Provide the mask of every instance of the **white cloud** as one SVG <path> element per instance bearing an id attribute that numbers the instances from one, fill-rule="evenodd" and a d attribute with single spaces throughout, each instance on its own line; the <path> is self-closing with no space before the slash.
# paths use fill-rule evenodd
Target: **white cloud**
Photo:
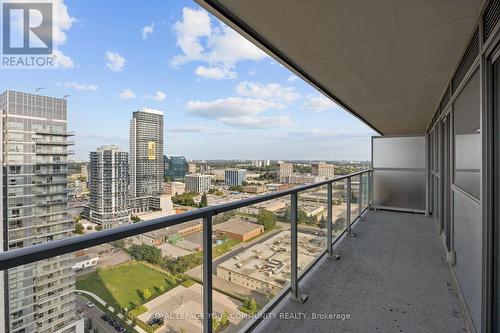
<path id="1" fill-rule="evenodd" d="M 149 25 L 147 25 L 143 27 L 142 32 L 142 39 L 143 39 L 147 40 L 152 33 L 153 33 L 154 27 L 154 22 L 153 22 Z"/>
<path id="2" fill-rule="evenodd" d="M 303 107 L 302 105 L 302 110 L 306 111 L 321 112 L 335 107 L 336 105 L 335 103 L 326 97 L 321 95 L 314 96 L 312 95 L 308 95 L 304 102 Z"/>
<path id="3" fill-rule="evenodd" d="M 198 66 L 195 72 L 197 75 L 205 79 L 213 79 L 217 80 L 228 79 L 234 79 L 237 77 L 237 73 L 227 68 L 211 67 Z"/>
<path id="4" fill-rule="evenodd" d="M 249 75 L 257 75 L 257 69 L 255 68 L 251 68 L 248 72 Z"/>
<path id="5" fill-rule="evenodd" d="M 210 65 L 209 68 L 218 68 L 225 71 L 234 70 L 236 63 L 240 61 L 249 60 L 258 61 L 268 56 L 263 51 L 230 28 L 228 26 L 212 22 L 207 12 L 202 9 L 183 8 L 183 18 L 174 24 L 173 29 L 177 38 L 177 44 L 183 53 L 172 58 L 170 62 L 172 66 L 176 67 L 189 62 L 196 61 L 204 62 Z M 219 79 L 217 75 L 209 78 Z"/>
<path id="6" fill-rule="evenodd" d="M 157 90 L 154 95 L 150 96 L 149 95 L 145 95 L 144 98 L 147 99 L 154 100 L 160 102 L 165 100 L 166 99 L 166 95 L 164 92 Z"/>
<path id="7" fill-rule="evenodd" d="M 187 114 L 214 120 L 226 125 L 243 128 L 263 128 L 282 127 L 290 125 L 291 121 L 288 116 L 262 116 L 261 113 L 265 111 L 277 110 L 281 110 L 285 108 L 284 104 L 268 100 L 237 97 L 229 97 L 206 102 L 198 101 L 189 101 L 186 106 Z"/>
<path id="8" fill-rule="evenodd" d="M 74 66 L 74 62 L 70 57 L 63 54 L 60 50 L 55 49 L 53 50 L 54 56 L 55 66 L 58 68 L 73 68 Z"/>
<path id="9" fill-rule="evenodd" d="M 53 41 L 55 45 L 62 45 L 66 42 L 67 38 L 66 32 L 72 27 L 73 23 L 77 21 L 76 18 L 72 17 L 69 15 L 67 6 L 64 4 L 64 0 L 52 0 L 54 16 L 53 17 L 54 21 L 53 30 Z"/>
<path id="10" fill-rule="evenodd" d="M 367 127 L 353 126 L 351 127 L 325 129 L 315 128 L 292 131 L 288 132 L 288 138 L 292 140 L 302 141 L 305 140 L 330 139 L 356 139 L 361 138 L 365 139 L 370 137 L 376 133 Z"/>
<path id="11" fill-rule="evenodd" d="M 122 56 L 115 52 L 110 51 L 106 51 L 106 60 L 107 58 L 106 66 L 111 70 L 117 72 L 122 71 L 126 61 Z"/>
<path id="12" fill-rule="evenodd" d="M 53 53 L 55 57 L 55 68 L 63 68 L 65 69 L 74 67 L 74 62 L 70 56 L 63 54 L 60 48 L 67 40 L 67 33 L 71 28 L 73 24 L 77 21 L 77 19 L 69 15 L 67 6 L 65 5 L 64 0 L 52 0 L 53 8 L 53 31 L 52 39 L 53 37 L 54 48 Z"/>
<path id="13" fill-rule="evenodd" d="M 71 88 L 76 90 L 89 91 L 94 91 L 98 90 L 98 86 L 94 84 L 87 84 L 75 82 L 64 82 L 63 85 L 66 88 Z"/>
<path id="14" fill-rule="evenodd" d="M 238 95 L 255 98 L 268 99 L 276 100 L 281 101 L 288 103 L 292 102 L 297 99 L 300 98 L 300 94 L 296 92 L 294 87 L 284 87 L 277 83 L 261 84 L 263 83 L 243 81 L 239 83 L 236 87 L 236 91 Z"/>
<path id="15" fill-rule="evenodd" d="M 210 36 L 212 31 L 210 18 L 207 12 L 201 9 L 197 10 L 185 7 L 187 8 L 183 8 L 183 17 L 181 21 L 178 21 L 174 24 L 173 29 L 177 36 L 177 44 L 184 53 L 175 57 L 171 60 L 171 64 L 175 66 L 195 60 L 202 60 L 205 49 L 200 42 L 200 38 Z"/>
<path id="16" fill-rule="evenodd" d="M 129 89 L 125 89 L 118 94 L 119 98 L 124 99 L 132 99 L 136 97 L 135 93 L 131 90 Z"/>
<path id="17" fill-rule="evenodd" d="M 289 127 L 292 123 L 291 119 L 287 116 L 272 116 L 268 117 L 262 116 L 240 116 L 242 117 L 227 118 L 221 119 L 221 122 L 227 125 L 232 126 L 243 128 L 254 129 L 274 128 L 283 127 Z"/>
<path id="18" fill-rule="evenodd" d="M 287 78 L 287 82 L 291 83 L 297 80 L 298 78 L 297 76 L 292 74 L 293 75 L 291 75 Z"/>
<path id="19" fill-rule="evenodd" d="M 234 130 L 230 129 L 215 129 L 202 126 L 194 125 L 196 126 L 189 126 L 170 128 L 166 130 L 167 132 L 178 133 L 193 133 L 210 135 L 215 136 L 219 136 L 226 135 L 234 133 Z"/>

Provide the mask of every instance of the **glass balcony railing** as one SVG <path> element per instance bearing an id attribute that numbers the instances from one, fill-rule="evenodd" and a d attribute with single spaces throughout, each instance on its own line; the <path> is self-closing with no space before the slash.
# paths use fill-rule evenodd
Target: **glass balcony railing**
<path id="1" fill-rule="evenodd" d="M 82 318 L 82 307 L 98 307 L 103 315 L 92 320 L 100 320 L 112 330 L 122 328 L 130 332 L 140 331 L 197 332 L 231 332 L 244 331 L 254 327 L 288 294 L 298 301 L 303 301 L 308 297 L 300 292 L 299 281 L 325 256 L 335 259 L 334 244 L 351 231 L 351 226 L 370 205 L 371 169 L 313 184 L 177 214 L 131 224 L 0 253 L 0 270 L 5 271 L 13 286 L 21 278 L 37 272 L 36 278 L 28 288 L 36 288 L 38 297 L 25 298 L 26 309 L 37 305 L 41 310 L 35 323 L 41 327 L 51 321 L 60 320 L 63 327 Z M 23 327 L 23 321 L 12 320 L 12 327 Z M 23 298 L 24 289 L 14 290 L 15 296 Z M 68 224 L 60 232 L 70 232 Z"/>

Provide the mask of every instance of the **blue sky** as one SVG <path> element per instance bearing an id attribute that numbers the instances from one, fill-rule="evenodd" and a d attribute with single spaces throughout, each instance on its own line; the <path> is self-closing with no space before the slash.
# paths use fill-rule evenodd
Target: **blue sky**
<path id="1" fill-rule="evenodd" d="M 189 159 L 313 159 L 324 160 L 341 159 L 368 160 L 370 156 L 370 136 L 376 134 L 368 127 L 324 97 L 306 83 L 192 2 L 179 0 L 159 1 L 139 1 L 55 0 L 57 16 L 55 40 L 59 62 L 58 70 L 0 70 L 0 88 L 30 92 L 39 87 L 44 87 L 41 94 L 57 97 L 71 95 L 68 99 L 69 128 L 76 132 L 75 159 L 86 159 L 90 151 L 103 144 L 116 144 L 128 150 L 128 127 L 132 112 L 143 107 L 158 108 L 165 114 L 165 154 L 170 155 L 184 155 Z"/>

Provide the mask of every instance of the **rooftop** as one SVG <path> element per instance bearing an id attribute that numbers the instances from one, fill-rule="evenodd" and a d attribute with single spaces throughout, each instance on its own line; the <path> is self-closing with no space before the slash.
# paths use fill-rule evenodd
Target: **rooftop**
<path id="1" fill-rule="evenodd" d="M 247 233 L 256 229 L 263 228 L 261 225 L 254 223 L 246 221 L 243 217 L 234 217 L 229 220 L 225 222 L 218 224 L 214 225 L 213 228 L 214 230 L 242 234 Z"/>

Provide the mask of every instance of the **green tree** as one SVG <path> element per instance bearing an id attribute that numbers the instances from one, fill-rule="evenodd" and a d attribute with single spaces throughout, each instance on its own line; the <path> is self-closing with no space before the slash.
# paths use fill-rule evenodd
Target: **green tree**
<path id="1" fill-rule="evenodd" d="M 324 216 L 322 216 L 319 221 L 318 224 L 319 228 L 322 229 L 326 228 L 326 220 Z"/>
<path id="2" fill-rule="evenodd" d="M 171 199 L 174 205 L 175 204 L 185 206 L 197 207 L 198 205 L 194 202 L 193 198 L 198 194 L 195 192 L 186 192 L 181 194 L 177 194 L 171 197 Z"/>
<path id="3" fill-rule="evenodd" d="M 250 297 L 245 297 L 244 301 L 243 299 L 243 304 L 240 310 L 241 310 L 246 313 L 252 315 L 256 313 L 258 309 L 258 308 L 257 304 L 254 298 Z"/>
<path id="4" fill-rule="evenodd" d="M 95 228 L 96 231 L 100 231 L 103 230 L 102 225 L 97 225 Z"/>
<path id="5" fill-rule="evenodd" d="M 141 297 L 145 300 L 149 299 L 150 297 L 151 299 L 152 293 L 148 288 L 144 288 L 146 289 L 141 290 Z"/>
<path id="6" fill-rule="evenodd" d="M 199 206 L 201 208 L 206 207 L 208 206 L 208 202 L 206 193 L 203 193 L 200 201 Z"/>
<path id="7" fill-rule="evenodd" d="M 241 192 L 243 191 L 243 186 L 239 185 L 240 186 L 230 186 L 229 189 L 230 191 Z"/>
<path id="8" fill-rule="evenodd" d="M 141 218 L 136 215 L 132 215 L 131 217 L 131 221 L 134 223 L 140 222 L 141 220 Z"/>
<path id="9" fill-rule="evenodd" d="M 298 224 L 301 224 L 312 223 L 310 218 L 308 217 L 306 212 L 298 208 L 297 219 Z M 291 222 L 291 207 L 289 206 L 285 207 L 284 216 L 285 221 L 290 222 Z"/>
<path id="10" fill-rule="evenodd" d="M 163 263 L 163 258 L 161 252 L 161 250 L 153 246 L 143 244 L 139 245 L 134 244 L 129 248 L 129 253 L 134 259 L 138 260 L 142 260 L 153 264 L 162 265 Z"/>
<path id="11" fill-rule="evenodd" d="M 263 226 L 264 226 L 264 230 L 269 230 L 275 227 L 276 225 L 276 216 L 271 212 L 267 210 L 263 209 L 262 208 L 259 212 L 257 219 L 257 222 Z"/>
<path id="12" fill-rule="evenodd" d="M 336 220 L 335 221 L 332 226 L 332 230 L 334 234 L 336 234 L 342 232 L 346 226 L 346 222 L 345 218 L 341 217 Z"/>
<path id="13" fill-rule="evenodd" d="M 79 222 L 75 224 L 75 226 L 74 233 L 79 234 L 83 234 L 84 230 L 84 226 L 80 223 Z"/>

